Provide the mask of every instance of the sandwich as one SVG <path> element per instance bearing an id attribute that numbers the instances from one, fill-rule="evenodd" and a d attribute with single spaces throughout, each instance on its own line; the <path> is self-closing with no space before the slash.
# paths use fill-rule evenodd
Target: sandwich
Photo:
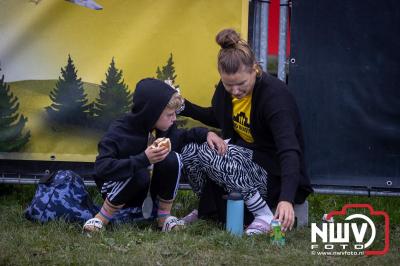
<path id="1" fill-rule="evenodd" d="M 164 147 L 168 149 L 168 151 L 171 151 L 171 143 L 169 138 L 162 137 L 164 138 L 159 138 L 155 140 L 151 146 L 153 148 L 159 148 Z"/>

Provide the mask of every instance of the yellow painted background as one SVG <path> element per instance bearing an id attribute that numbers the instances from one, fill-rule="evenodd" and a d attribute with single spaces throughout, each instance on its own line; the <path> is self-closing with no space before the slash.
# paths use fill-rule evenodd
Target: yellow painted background
<path id="1" fill-rule="evenodd" d="M 123 70 L 125 80 L 131 91 L 139 79 L 149 76 L 155 76 L 156 67 L 165 64 L 169 54 L 173 53 L 178 84 L 181 85 L 182 93 L 189 99 L 201 104 L 208 104 L 213 86 L 219 80 L 215 65 L 218 48 L 214 40 L 216 33 L 224 27 L 232 27 L 238 30 L 247 29 L 247 1 L 241 0 L 96 0 L 104 9 L 97 11 L 86 8 L 61 0 L 41 0 L 38 5 L 26 0 L 1 0 L 0 5 L 0 62 L 7 81 L 51 79 L 56 79 L 60 74 L 60 68 L 66 65 L 67 54 L 71 54 L 78 71 L 78 75 L 86 82 L 99 84 L 103 79 L 111 58 L 115 57 L 117 67 Z"/>
<path id="2" fill-rule="evenodd" d="M 49 160 L 50 156 L 55 156 L 56 160 L 77 161 L 93 161 L 97 151 L 97 143 L 103 132 L 72 126 L 61 128 L 54 128 L 44 122 L 45 115 L 44 108 L 52 103 L 48 96 L 60 74 L 60 69 L 66 65 L 68 54 L 70 54 L 81 78 L 90 103 L 94 100 L 98 93 L 98 85 L 104 78 L 112 57 L 115 57 L 116 67 L 123 70 L 123 78 L 132 92 L 137 81 L 145 77 L 155 77 L 157 67 L 165 65 L 170 53 L 173 54 L 175 70 L 177 75 L 176 83 L 180 85 L 183 96 L 201 105 L 209 105 L 215 84 L 220 80 L 216 67 L 216 59 L 219 48 L 215 42 L 215 36 L 222 28 L 231 27 L 242 31 L 242 36 L 247 36 L 247 28 L 248 0 L 96 0 L 104 9 L 98 11 L 79 6 L 63 0 L 42 0 L 37 4 L 27 0 L 0 0 L 0 62 L 1 72 L 11 87 L 12 92 L 18 97 L 20 105 L 19 112 L 28 117 L 26 128 L 31 131 L 31 140 L 21 151 L 14 153 L 0 153 L 0 158 L 17 159 Z"/>

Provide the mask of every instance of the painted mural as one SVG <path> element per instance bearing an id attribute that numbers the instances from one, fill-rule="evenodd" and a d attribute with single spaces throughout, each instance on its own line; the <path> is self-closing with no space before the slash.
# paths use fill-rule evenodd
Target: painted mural
<path id="1" fill-rule="evenodd" d="M 242 0 L 199 1 L 169 0 L 158 1 L 142 0 L 130 1 L 116 0 L 4 0 L 0 2 L 0 158 L 36 160 L 93 161 L 97 151 L 97 142 L 111 121 L 129 111 L 131 107 L 131 97 L 138 80 L 147 77 L 172 80 L 185 97 L 201 105 L 208 105 L 218 77 L 216 66 L 217 46 L 214 40 L 216 33 L 223 28 L 230 27 L 240 30 L 243 36 L 247 35 L 247 17 L 248 1 Z M 180 125 L 190 127 L 194 122 L 179 118 Z"/>

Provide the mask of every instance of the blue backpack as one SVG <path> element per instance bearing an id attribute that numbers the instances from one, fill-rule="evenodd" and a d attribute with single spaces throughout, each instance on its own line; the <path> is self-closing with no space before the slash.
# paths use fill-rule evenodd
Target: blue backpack
<path id="1" fill-rule="evenodd" d="M 78 221 L 82 222 L 91 218 L 99 211 L 98 207 L 94 205 L 90 197 L 80 176 L 69 170 L 59 170 L 52 175 L 41 180 L 31 203 L 24 212 L 26 218 L 33 221 L 46 222 L 60 218 L 63 218 L 67 221 Z"/>
<path id="2" fill-rule="evenodd" d="M 59 170 L 52 175 L 44 178 L 40 181 L 37 189 L 32 201 L 25 211 L 24 214 L 26 218 L 32 221 L 46 222 L 62 218 L 68 221 L 84 222 L 98 213 L 99 207 L 94 204 L 88 193 L 81 177 L 71 170 Z M 121 210 L 115 214 L 111 222 L 116 223 L 121 223 L 135 221 L 144 220 L 142 213 L 141 208 L 126 208 Z"/>

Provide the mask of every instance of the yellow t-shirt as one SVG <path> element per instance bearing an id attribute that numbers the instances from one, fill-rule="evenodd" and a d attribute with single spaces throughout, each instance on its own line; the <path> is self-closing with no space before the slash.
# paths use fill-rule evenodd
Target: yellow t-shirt
<path id="1" fill-rule="evenodd" d="M 241 99 L 233 98 L 232 97 L 233 113 L 232 112 L 233 125 L 234 129 L 239 135 L 242 139 L 249 143 L 253 143 L 254 141 L 252 134 L 251 136 L 250 127 L 250 114 L 251 108 L 252 94 L 251 94 Z"/>

